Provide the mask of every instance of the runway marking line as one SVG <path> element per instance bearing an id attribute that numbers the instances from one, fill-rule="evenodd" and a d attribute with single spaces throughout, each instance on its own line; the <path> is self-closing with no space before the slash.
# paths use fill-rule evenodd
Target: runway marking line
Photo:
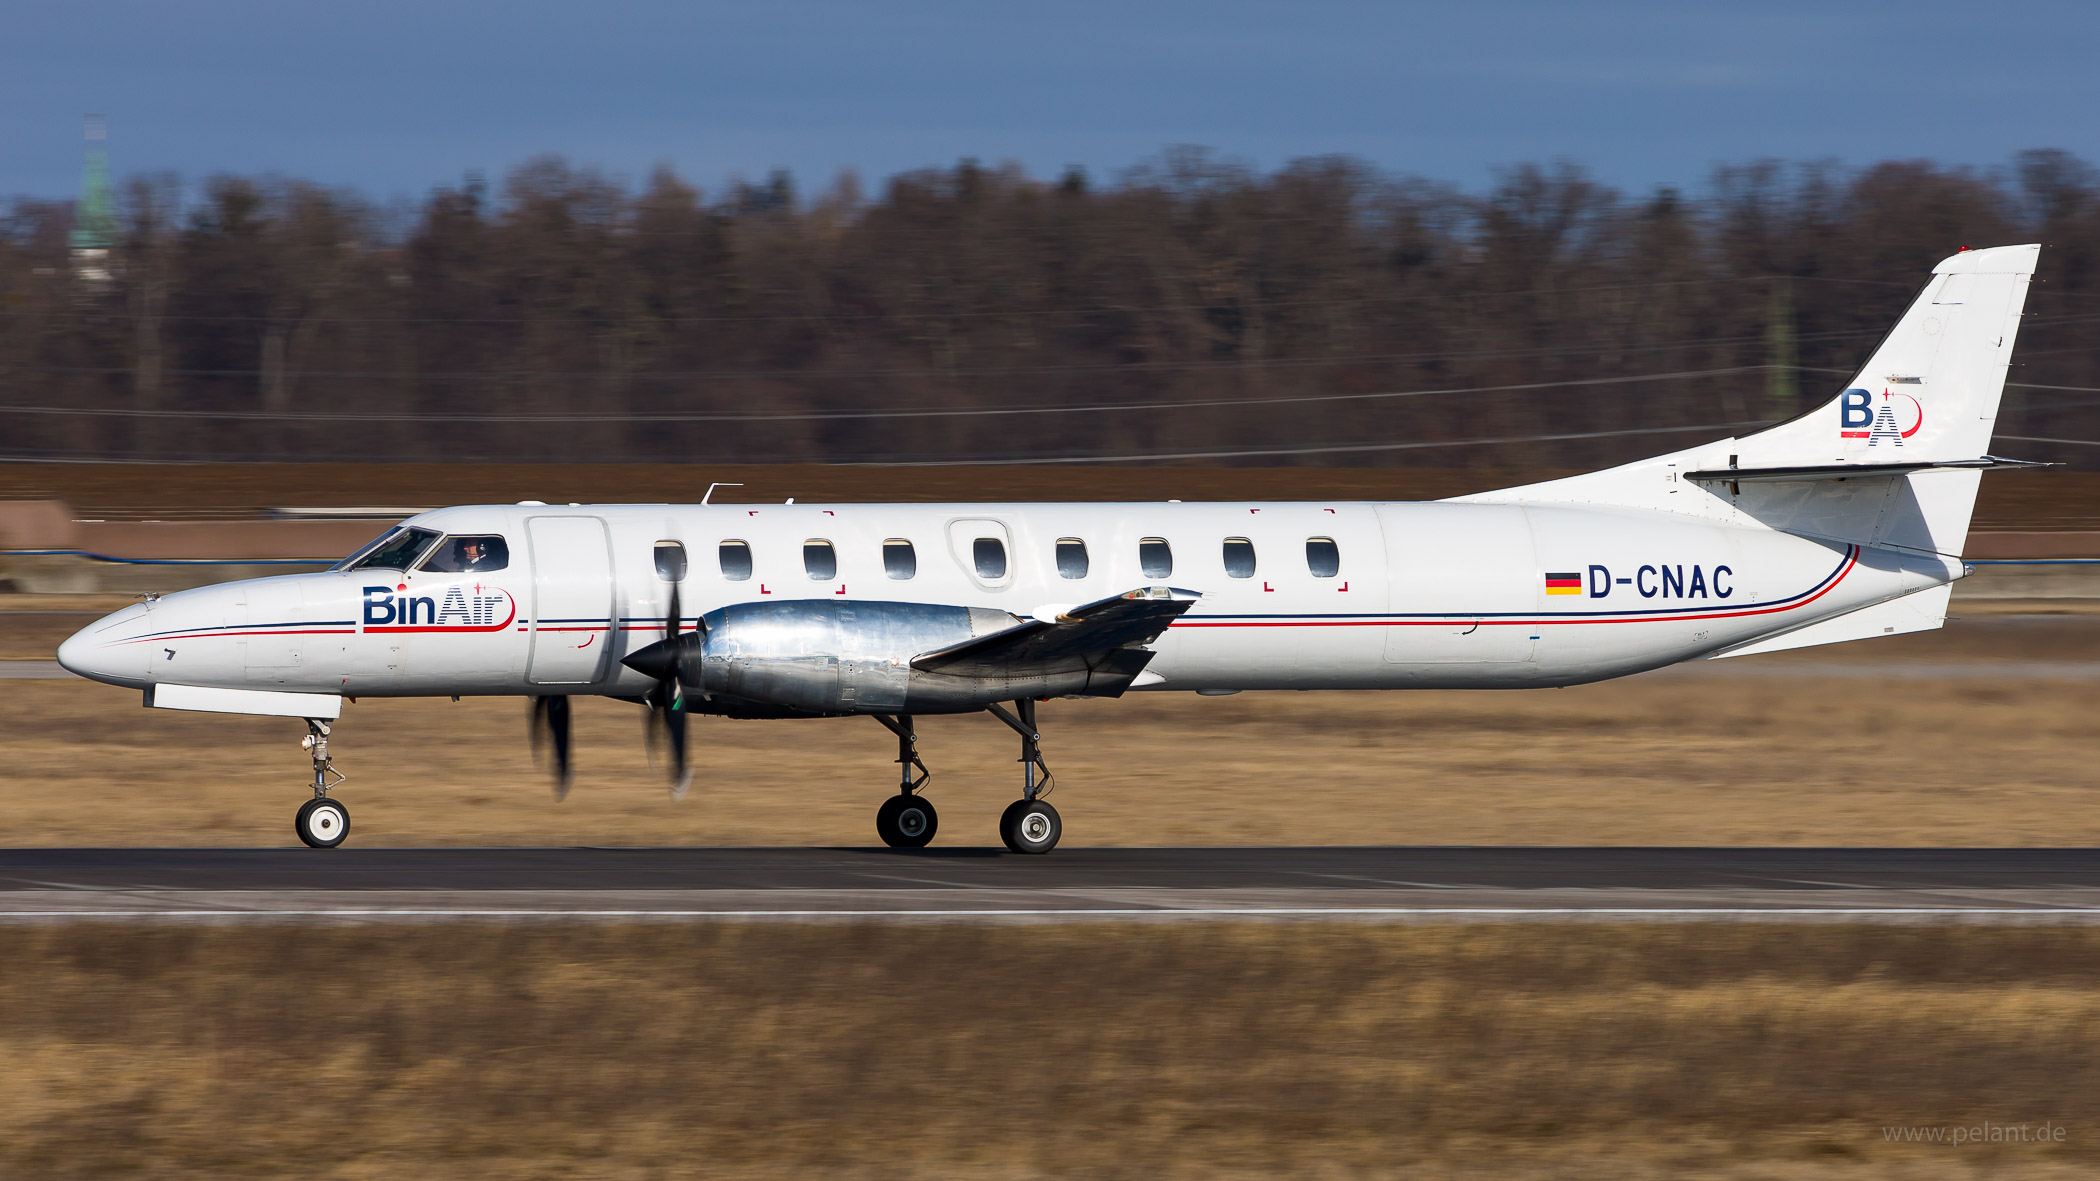
<path id="1" fill-rule="evenodd" d="M 1399 918 L 1663 918 L 1687 920 L 1742 918 L 1858 918 L 1863 919 L 1979 917 L 2100 920 L 2100 907 L 1339 907 L 952 909 L 746 909 L 742 910 L 481 908 L 302 908 L 271 910 L 154 909 L 0 911 L 0 925 L 26 920 L 91 919 L 276 921 L 294 919 L 540 919 L 586 921 L 625 920 L 856 919 L 910 920 L 933 919 L 1007 920 L 1060 919 Z"/>

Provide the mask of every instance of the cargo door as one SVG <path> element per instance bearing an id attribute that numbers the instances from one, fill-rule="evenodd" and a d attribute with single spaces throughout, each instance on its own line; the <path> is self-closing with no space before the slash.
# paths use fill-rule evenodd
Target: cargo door
<path id="1" fill-rule="evenodd" d="M 610 648 L 614 585 L 608 529 L 600 517 L 530 517 L 526 525 L 533 568 L 533 594 L 530 653 L 527 680 L 536 684 L 582 684 L 602 680 Z"/>
<path id="2" fill-rule="evenodd" d="M 1502 664 L 1531 661 L 1534 655 L 1540 580 L 1529 523 L 1522 507 L 1500 505 L 1396 504 L 1377 506 L 1389 566 L 1388 605 L 1392 618 L 1386 630 L 1385 661 L 1396 664 Z"/>

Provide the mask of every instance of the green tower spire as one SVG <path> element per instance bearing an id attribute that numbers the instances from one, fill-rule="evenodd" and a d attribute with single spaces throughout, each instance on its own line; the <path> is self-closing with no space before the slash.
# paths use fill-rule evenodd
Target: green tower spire
<path id="1" fill-rule="evenodd" d="M 81 197 L 76 208 L 70 244 L 74 251 L 107 251 L 114 243 L 117 232 L 105 147 L 106 127 L 101 115 L 89 115 L 86 124 L 87 149 L 84 162 Z"/>

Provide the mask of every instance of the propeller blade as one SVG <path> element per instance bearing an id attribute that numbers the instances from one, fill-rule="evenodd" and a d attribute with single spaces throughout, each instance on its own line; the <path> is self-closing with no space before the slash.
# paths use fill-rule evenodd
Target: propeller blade
<path id="1" fill-rule="evenodd" d="M 687 760 L 687 714 L 680 694 L 665 711 L 665 721 L 671 755 L 671 794 L 674 801 L 683 799 L 690 786 L 692 777 Z"/>
<path id="2" fill-rule="evenodd" d="M 564 800 L 569 792 L 571 780 L 570 702 L 567 696 L 544 696 L 532 698 L 530 731 L 533 751 L 536 761 L 543 745 L 551 745 L 555 773 L 554 794 L 557 801 Z"/>
<path id="3" fill-rule="evenodd" d="M 671 792 L 674 800 L 682 799 L 689 787 L 691 778 L 687 760 L 686 727 L 687 723 L 683 688 L 679 675 L 679 661 L 674 658 L 659 680 L 656 697 L 660 705 L 671 757 L 670 764 Z M 679 583 L 672 582 L 665 640 L 675 651 L 682 625 L 682 616 Z"/>

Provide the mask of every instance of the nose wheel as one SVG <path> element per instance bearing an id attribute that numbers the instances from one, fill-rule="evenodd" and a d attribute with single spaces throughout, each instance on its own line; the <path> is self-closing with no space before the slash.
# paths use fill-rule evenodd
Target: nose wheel
<path id="1" fill-rule="evenodd" d="M 335 848 L 343 842 L 349 830 L 349 819 L 347 808 L 339 801 L 323 797 L 311 800 L 300 807 L 295 818 L 295 831 L 303 843 L 312 848 Z"/>
<path id="2" fill-rule="evenodd" d="M 302 747 L 310 756 L 313 769 L 312 790 L 314 796 L 300 807 L 295 816 L 295 832 L 303 843 L 312 848 L 333 848 L 342 844 L 350 828 L 347 807 L 339 801 L 329 798 L 327 793 L 347 778 L 333 768 L 327 744 L 333 727 L 326 719 L 307 719 L 308 733 L 302 740 Z"/>

